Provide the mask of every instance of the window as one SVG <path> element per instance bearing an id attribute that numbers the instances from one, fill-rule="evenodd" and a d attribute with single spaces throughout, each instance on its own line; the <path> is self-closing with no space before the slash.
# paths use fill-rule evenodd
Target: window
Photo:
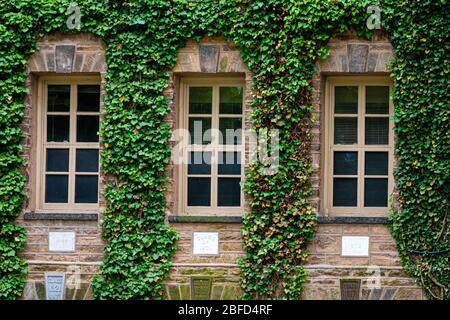
<path id="1" fill-rule="evenodd" d="M 325 142 L 326 146 L 324 167 L 326 172 L 325 195 L 325 213 L 349 214 L 354 213 L 383 214 L 388 212 L 388 199 L 393 187 L 392 167 L 393 163 L 393 136 L 392 123 L 390 119 L 393 109 L 389 96 L 392 84 L 388 78 L 350 77 L 329 77 L 327 84 L 327 93 L 325 133 Z"/>
<path id="2" fill-rule="evenodd" d="M 184 137 L 181 144 L 182 150 L 179 156 L 179 211 L 188 214 L 230 214 L 243 213 L 243 195 L 241 189 L 241 184 L 243 173 L 244 142 L 242 137 L 243 121 L 244 82 L 238 78 L 232 78 L 222 79 L 213 78 L 209 79 L 182 79 L 180 89 L 180 128 Z"/>
<path id="3" fill-rule="evenodd" d="M 37 209 L 47 210 L 52 209 L 72 210 L 77 209 L 93 210 L 98 209 L 99 162 L 99 140 L 100 90 L 99 79 L 91 77 L 75 78 L 60 78 L 54 77 L 40 79 L 38 119 L 37 179 Z"/>

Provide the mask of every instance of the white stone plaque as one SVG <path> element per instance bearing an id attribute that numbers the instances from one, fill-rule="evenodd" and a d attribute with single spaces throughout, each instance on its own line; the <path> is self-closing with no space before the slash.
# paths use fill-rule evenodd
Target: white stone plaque
<path id="1" fill-rule="evenodd" d="M 75 232 L 49 232 L 49 251 L 69 252 L 74 251 L 75 251 Z"/>
<path id="2" fill-rule="evenodd" d="M 365 257 L 369 256 L 369 236 L 342 236 L 342 256 Z"/>
<path id="3" fill-rule="evenodd" d="M 218 254 L 219 250 L 219 245 L 218 232 L 193 232 L 193 254 L 201 255 L 212 254 Z"/>
<path id="4" fill-rule="evenodd" d="M 64 298 L 65 280 L 65 274 L 63 273 L 45 273 L 45 281 L 46 299 L 49 300 L 63 300 Z"/>

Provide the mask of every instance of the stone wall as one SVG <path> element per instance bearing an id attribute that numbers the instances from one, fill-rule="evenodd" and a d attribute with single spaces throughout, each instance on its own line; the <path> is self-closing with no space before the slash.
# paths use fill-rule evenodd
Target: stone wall
<path id="1" fill-rule="evenodd" d="M 356 297 L 360 299 L 423 299 L 422 290 L 403 272 L 394 242 L 387 229 L 385 217 L 328 217 L 321 213 L 321 167 L 322 135 L 321 118 L 323 114 L 323 88 L 327 75 L 352 74 L 364 75 L 388 73 L 388 63 L 393 54 L 392 47 L 384 35 L 376 34 L 370 41 L 359 39 L 351 32 L 330 40 L 330 56 L 317 64 L 317 72 L 313 79 L 313 104 L 317 121 L 313 127 L 314 138 L 312 147 L 313 165 L 316 173 L 311 177 L 314 190 L 311 200 L 317 211 L 319 218 L 318 232 L 310 245 L 311 255 L 306 267 L 309 273 L 303 299 L 342 299 L 345 295 L 345 280 L 357 281 Z M 99 225 L 101 214 L 34 213 L 33 193 L 34 189 L 33 167 L 35 144 L 36 81 L 41 74 L 100 74 L 103 82 L 106 68 L 104 50 L 99 40 L 89 35 L 68 35 L 54 34 L 39 41 L 40 50 L 30 57 L 29 74 L 27 85 L 30 91 L 25 103 L 25 115 L 22 127 L 25 133 L 23 157 L 27 164 L 24 169 L 27 180 L 26 190 L 27 198 L 24 211 L 17 220 L 28 232 L 27 245 L 23 255 L 29 262 L 29 275 L 23 299 L 45 299 L 44 272 L 66 272 L 66 299 L 91 299 L 90 279 L 101 263 L 103 242 Z M 236 263 L 237 259 L 245 254 L 242 247 L 241 226 L 241 216 L 187 216 L 177 211 L 176 167 L 172 161 L 167 169 L 171 184 L 167 191 L 167 221 L 180 235 L 179 248 L 174 259 L 170 277 L 167 282 L 166 299 L 194 299 L 192 282 L 203 281 L 210 299 L 234 299 L 240 295 L 239 278 L 240 269 Z M 246 85 L 244 113 L 245 129 L 251 126 L 252 75 L 239 56 L 239 48 L 220 37 L 204 38 L 200 43 L 189 41 L 179 53 L 177 64 L 170 74 L 169 84 L 164 93 L 169 100 L 172 111 L 166 119 L 175 131 L 178 126 L 178 86 L 181 76 L 217 76 L 237 75 L 245 79 Z M 219 233 L 219 255 L 194 255 L 192 250 L 193 232 L 206 232 Z M 347 235 L 369 236 L 369 257 L 345 257 L 341 255 L 342 237 Z M 48 252 L 48 235 L 49 231 L 74 231 L 76 235 L 75 251 L 68 253 Z M 104 208 L 104 199 L 100 198 L 100 205 Z M 100 171 L 100 181 L 106 181 Z M 246 146 L 246 159 L 248 159 L 248 146 Z M 170 141 L 172 147 L 177 142 Z"/>
<path id="2" fill-rule="evenodd" d="M 194 217 L 184 215 L 176 211 L 177 203 L 175 174 L 176 168 L 172 161 L 167 170 L 171 183 L 167 193 L 167 213 L 171 224 L 180 235 L 179 248 L 173 261 L 173 266 L 167 289 L 168 299 L 190 299 L 192 291 L 191 281 L 197 277 L 211 279 L 210 298 L 232 299 L 237 297 L 240 293 L 239 280 L 239 268 L 236 263 L 237 258 L 244 254 L 242 246 L 240 227 L 240 217 L 230 217 L 232 222 L 226 222 L 228 217 Z M 173 130 L 178 129 L 178 98 L 177 86 L 182 76 L 239 76 L 245 79 L 246 85 L 243 123 L 246 128 L 250 128 L 251 124 L 250 118 L 252 94 L 251 90 L 252 82 L 252 75 L 243 62 L 239 55 L 239 48 L 233 44 L 227 43 L 222 37 L 204 38 L 200 43 L 189 41 L 179 52 L 177 64 L 171 73 L 169 84 L 165 94 L 171 101 L 172 111 L 168 118 Z M 192 251 L 193 247 L 192 237 L 194 232 L 219 232 L 219 255 L 194 255 Z M 248 142 L 245 149 L 246 157 L 248 160 Z M 170 141 L 174 147 L 175 141 Z"/>
<path id="3" fill-rule="evenodd" d="M 382 75 L 387 76 L 389 72 L 389 63 L 394 55 L 393 49 L 386 35 L 380 32 L 375 33 L 371 40 L 359 39 L 354 32 L 347 32 L 331 39 L 328 45 L 330 52 L 327 58 L 317 63 L 317 71 L 313 78 L 313 105 L 316 119 L 312 130 L 314 135 L 312 147 L 312 154 L 314 173 L 311 179 L 314 191 L 310 199 L 314 205 L 319 218 L 319 226 L 314 240 L 309 246 L 311 253 L 307 267 L 309 274 L 305 291 L 303 295 L 304 299 L 342 299 L 341 281 L 352 279 L 361 281 L 357 296 L 361 299 L 423 299 L 422 290 L 403 271 L 394 241 L 387 227 L 387 219 L 383 217 L 372 217 L 368 215 L 346 217 L 326 216 L 321 202 L 323 189 L 322 156 L 324 138 L 322 134 L 324 130 L 322 120 L 324 116 L 324 89 L 327 76 L 352 75 Z M 365 257 L 346 257 L 341 254 L 343 236 L 362 236 L 369 237 L 369 255 Z M 394 189 L 394 207 L 397 207 L 396 194 Z M 397 162 L 394 158 L 394 167 Z"/>
<path id="4" fill-rule="evenodd" d="M 106 69 L 104 48 L 99 39 L 91 35 L 86 34 L 70 35 L 57 33 L 38 40 L 38 50 L 29 59 L 27 86 L 29 93 L 25 100 L 24 119 L 21 126 L 25 136 L 23 141 L 24 149 L 22 156 L 26 164 L 23 170 L 27 180 L 25 189 L 26 195 L 23 213 L 17 218 L 17 223 L 23 226 L 27 232 L 27 241 L 23 257 L 28 260 L 28 266 L 29 274 L 22 299 L 45 299 L 45 292 L 44 281 L 46 272 L 57 272 L 66 274 L 66 282 L 65 299 L 91 299 L 90 279 L 97 271 L 103 257 L 103 242 L 99 225 L 99 213 L 81 213 L 35 212 L 34 194 L 36 191 L 34 165 L 36 157 L 36 127 L 38 119 L 36 115 L 37 103 L 37 81 L 40 75 L 99 75 L 101 79 L 101 96 L 104 96 L 103 86 Z M 60 232 L 62 231 L 75 232 L 75 250 L 71 252 L 49 252 L 49 232 Z M 101 196 L 102 187 L 100 187 L 99 194 L 100 207 L 104 205 L 104 200 Z M 104 178 L 100 170 L 100 186 Z M 99 108 L 103 108 L 102 101 Z"/>

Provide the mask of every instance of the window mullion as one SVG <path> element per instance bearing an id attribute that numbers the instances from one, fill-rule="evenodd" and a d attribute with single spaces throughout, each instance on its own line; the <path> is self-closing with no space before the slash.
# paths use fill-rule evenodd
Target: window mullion
<path id="1" fill-rule="evenodd" d="M 359 209 L 363 209 L 364 205 L 364 147 L 365 141 L 364 143 L 365 121 L 365 96 L 364 85 L 360 84 L 358 92 L 359 92 L 358 103 L 358 164 L 358 199 L 357 203 Z"/>
<path id="2" fill-rule="evenodd" d="M 218 170 L 218 152 L 220 140 L 219 139 L 219 91 L 218 86 L 214 84 L 213 89 L 212 114 L 212 127 L 214 132 L 216 132 L 211 142 L 212 144 L 211 167 L 211 207 L 215 209 L 218 207 L 218 196 L 217 192 L 218 188 L 218 180 L 217 176 Z"/>
<path id="3" fill-rule="evenodd" d="M 69 151 L 69 185 L 68 192 L 69 196 L 68 203 L 72 205 L 75 203 L 75 174 L 76 140 L 76 108 L 77 104 L 76 98 L 77 100 L 76 84 L 72 83 L 71 85 L 70 108 L 70 127 L 69 146 L 70 150 Z"/>

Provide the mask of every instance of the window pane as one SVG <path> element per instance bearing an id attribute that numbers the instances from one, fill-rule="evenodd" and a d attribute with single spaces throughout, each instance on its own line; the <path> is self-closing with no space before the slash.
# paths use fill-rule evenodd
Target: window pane
<path id="1" fill-rule="evenodd" d="M 240 206 L 240 199 L 241 193 L 240 182 L 240 178 L 218 178 L 218 206 Z"/>
<path id="2" fill-rule="evenodd" d="M 46 175 L 45 194 L 45 203 L 68 203 L 68 175 Z"/>
<path id="3" fill-rule="evenodd" d="M 212 87 L 189 87 L 189 114 L 211 114 L 212 110 Z"/>
<path id="4" fill-rule="evenodd" d="M 366 152 L 365 155 L 365 175 L 388 175 L 388 152 Z"/>
<path id="5" fill-rule="evenodd" d="M 356 152 L 334 152 L 334 174 L 337 175 L 357 175 L 357 163 L 358 153 Z"/>
<path id="6" fill-rule="evenodd" d="M 220 139 L 220 144 L 235 145 L 240 145 L 242 142 L 242 118 L 219 118 L 219 129 L 221 134 Z"/>
<path id="7" fill-rule="evenodd" d="M 389 118 L 366 118 L 365 125 L 366 125 L 365 132 L 365 144 L 372 145 L 387 145 L 389 137 Z"/>
<path id="8" fill-rule="evenodd" d="M 243 91 L 243 87 L 220 87 L 220 103 L 219 112 L 222 114 L 242 114 Z"/>
<path id="9" fill-rule="evenodd" d="M 241 153 L 239 152 L 219 152 L 218 167 L 218 174 L 231 174 L 240 175 L 241 173 Z"/>
<path id="10" fill-rule="evenodd" d="M 357 206 L 357 178 L 334 178 L 333 185 L 333 206 L 344 206 L 353 207 Z"/>
<path id="11" fill-rule="evenodd" d="M 47 142 L 69 142 L 69 116 L 47 115 Z"/>
<path id="12" fill-rule="evenodd" d="M 70 85 L 48 85 L 48 112 L 70 112 Z"/>
<path id="13" fill-rule="evenodd" d="M 205 145 L 211 143 L 211 118 L 189 118 L 189 126 L 190 140 L 190 144 L 201 144 Z"/>
<path id="14" fill-rule="evenodd" d="M 389 86 L 366 86 L 366 114 L 389 114 Z"/>
<path id="15" fill-rule="evenodd" d="M 67 149 L 47 149 L 46 166 L 46 171 L 49 172 L 68 172 L 69 164 L 69 150 Z"/>
<path id="16" fill-rule="evenodd" d="M 76 152 L 76 171 L 79 172 L 98 172 L 99 160 L 99 150 L 95 149 L 77 149 Z"/>
<path id="17" fill-rule="evenodd" d="M 75 203 L 97 203 L 98 193 L 98 175 L 90 176 L 83 176 L 77 175 L 75 181 Z"/>
<path id="18" fill-rule="evenodd" d="M 346 114 L 357 114 L 358 110 L 358 86 L 335 86 L 335 113 Z"/>
<path id="19" fill-rule="evenodd" d="M 82 115 L 84 116 L 77 116 L 77 142 L 99 142 L 99 137 L 97 133 L 99 130 L 99 116 L 88 116 Z"/>
<path id="20" fill-rule="evenodd" d="M 387 202 L 388 194 L 387 196 L 388 183 L 388 179 L 382 179 L 366 178 L 365 180 L 365 184 L 364 207 L 387 207 Z"/>
<path id="21" fill-rule="evenodd" d="M 77 108 L 78 111 L 91 112 L 98 112 L 100 108 L 100 85 L 78 85 L 77 102 L 78 105 Z"/>
<path id="22" fill-rule="evenodd" d="M 191 152 L 189 153 L 188 174 L 210 174 L 211 172 L 211 152 Z"/>
<path id="23" fill-rule="evenodd" d="M 357 144 L 357 118 L 335 118 L 334 126 L 335 124 L 334 133 L 334 144 Z"/>
<path id="24" fill-rule="evenodd" d="M 211 190 L 211 182 L 210 178 L 188 178 L 188 206 L 210 206 Z"/>

